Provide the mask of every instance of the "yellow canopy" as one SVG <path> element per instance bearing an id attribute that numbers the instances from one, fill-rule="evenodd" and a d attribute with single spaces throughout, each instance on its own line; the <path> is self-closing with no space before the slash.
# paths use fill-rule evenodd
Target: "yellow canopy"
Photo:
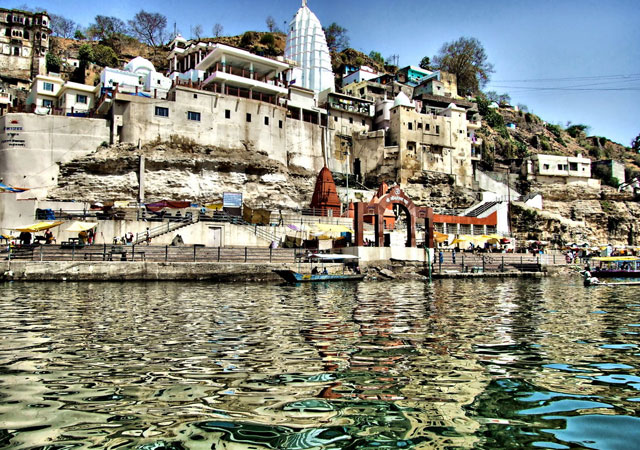
<path id="1" fill-rule="evenodd" d="M 61 225 L 64 221 L 56 221 L 54 222 L 41 222 L 34 224 L 18 228 L 14 228 L 14 230 L 24 232 L 37 232 L 42 231 Z"/>
<path id="2" fill-rule="evenodd" d="M 448 240 L 448 235 L 434 230 L 434 240 L 436 243 L 440 243 L 444 242 Z"/>
<path id="3" fill-rule="evenodd" d="M 211 203 L 205 205 L 205 208 L 212 210 L 222 210 L 223 206 L 223 204 L 221 203 Z"/>
<path id="4" fill-rule="evenodd" d="M 339 233 L 346 232 L 353 233 L 353 230 L 343 225 L 326 224 L 320 223 L 318 223 L 314 225 L 316 229 L 323 232 L 332 232 Z"/>
<path id="5" fill-rule="evenodd" d="M 95 228 L 98 224 L 99 223 L 91 222 L 84 222 L 76 221 L 66 230 L 64 231 L 71 232 L 78 232 L 87 231 L 90 229 Z"/>
<path id="6" fill-rule="evenodd" d="M 610 257 L 595 257 L 591 259 L 594 261 L 610 262 L 619 261 L 640 261 L 640 257 L 630 256 L 612 256 Z"/>

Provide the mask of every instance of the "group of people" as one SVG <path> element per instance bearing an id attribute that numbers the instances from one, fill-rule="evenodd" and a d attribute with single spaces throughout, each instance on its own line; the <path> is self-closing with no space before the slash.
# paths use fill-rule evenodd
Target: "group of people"
<path id="1" fill-rule="evenodd" d="M 133 232 L 129 231 L 125 233 L 125 235 L 119 238 L 114 236 L 113 240 L 113 244 L 132 245 L 134 244 L 134 236 Z M 151 240 L 151 235 L 149 227 L 147 227 L 144 234 L 145 238 L 145 243 L 150 246 Z"/>

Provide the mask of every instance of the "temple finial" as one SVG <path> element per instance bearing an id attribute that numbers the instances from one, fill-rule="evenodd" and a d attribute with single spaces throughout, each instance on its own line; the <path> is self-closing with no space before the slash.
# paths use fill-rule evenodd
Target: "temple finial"
<path id="1" fill-rule="evenodd" d="M 302 7 L 306 7 L 307 5 L 307 0 L 302 0 Z"/>

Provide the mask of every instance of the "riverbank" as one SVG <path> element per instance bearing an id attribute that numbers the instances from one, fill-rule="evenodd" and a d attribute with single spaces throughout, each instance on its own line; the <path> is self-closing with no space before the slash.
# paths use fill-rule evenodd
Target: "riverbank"
<path id="1" fill-rule="evenodd" d="M 72 261 L 4 261 L 0 266 L 3 281 L 192 281 L 205 280 L 217 282 L 250 282 L 281 281 L 280 277 L 272 271 L 279 269 L 298 270 L 297 263 L 229 263 L 207 262 L 168 262 Z M 409 279 L 426 279 L 427 271 L 422 263 L 394 262 L 385 261 L 362 266 L 368 280 Z M 536 277 L 544 276 L 549 272 L 543 271 L 527 272 L 515 271 L 467 273 L 449 271 L 444 273 L 433 273 L 432 278 Z M 343 266 L 339 264 L 327 264 L 329 271 L 341 271 Z"/>

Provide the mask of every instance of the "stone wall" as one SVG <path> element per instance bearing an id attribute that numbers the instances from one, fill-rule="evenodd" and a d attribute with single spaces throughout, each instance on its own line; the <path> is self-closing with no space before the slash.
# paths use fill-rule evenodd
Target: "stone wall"
<path id="1" fill-rule="evenodd" d="M 47 115 L 43 116 L 23 113 L 11 113 L 0 117 L 0 176 L 6 184 L 32 189 L 21 197 L 26 198 L 44 198 L 48 188 L 55 186 L 58 181 L 58 165 L 94 151 L 101 143 L 109 141 L 109 129 L 106 120 Z"/>

